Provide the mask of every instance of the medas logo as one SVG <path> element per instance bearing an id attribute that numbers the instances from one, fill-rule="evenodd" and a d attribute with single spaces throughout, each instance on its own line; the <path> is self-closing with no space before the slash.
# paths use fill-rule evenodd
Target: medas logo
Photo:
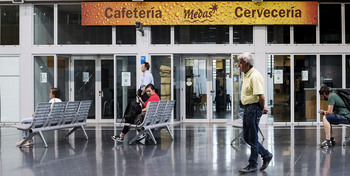
<path id="1" fill-rule="evenodd" d="M 215 20 L 211 20 L 211 19 L 213 15 L 218 9 L 218 5 L 214 4 L 207 10 L 203 10 L 199 8 L 197 9 L 190 9 L 186 8 L 184 11 L 184 19 L 188 19 L 184 21 L 195 23 L 193 22 L 204 22 L 208 21 L 211 22 Z"/>

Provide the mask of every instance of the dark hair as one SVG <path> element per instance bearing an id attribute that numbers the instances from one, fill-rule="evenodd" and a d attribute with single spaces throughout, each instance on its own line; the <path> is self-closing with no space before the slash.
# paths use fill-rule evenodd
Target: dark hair
<path id="1" fill-rule="evenodd" d="M 60 98 L 60 93 L 58 88 L 51 88 L 51 92 L 54 97 L 56 98 Z"/>
<path id="2" fill-rule="evenodd" d="M 319 94 L 322 95 L 326 94 L 327 95 L 331 92 L 329 88 L 326 86 L 322 86 L 319 91 Z"/>
<path id="3" fill-rule="evenodd" d="M 147 70 L 149 70 L 150 66 L 151 65 L 147 62 L 143 62 L 143 63 Z"/>
<path id="4" fill-rule="evenodd" d="M 145 88 L 145 89 L 150 88 L 153 90 L 155 90 L 155 88 L 153 84 L 148 84 Z"/>

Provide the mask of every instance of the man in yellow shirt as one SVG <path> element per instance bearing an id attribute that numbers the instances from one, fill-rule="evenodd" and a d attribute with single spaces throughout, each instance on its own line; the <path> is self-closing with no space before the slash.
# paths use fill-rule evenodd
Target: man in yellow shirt
<path id="1" fill-rule="evenodd" d="M 259 72 L 253 68 L 254 60 L 251 54 L 246 52 L 242 54 L 238 57 L 240 70 L 244 73 L 244 77 L 242 86 L 241 97 L 241 102 L 243 106 L 244 110 L 243 121 L 243 133 L 245 141 L 251 146 L 251 154 L 249 160 L 249 165 L 239 171 L 240 173 L 244 173 L 253 172 L 257 171 L 257 164 L 258 154 L 260 154 L 263 160 L 263 164 L 260 169 L 260 171 L 265 170 L 268 166 L 273 156 L 269 151 L 264 148 L 258 140 L 258 133 L 260 117 L 264 114 L 266 114 L 269 112 L 265 106 L 264 85 L 263 78 Z"/>

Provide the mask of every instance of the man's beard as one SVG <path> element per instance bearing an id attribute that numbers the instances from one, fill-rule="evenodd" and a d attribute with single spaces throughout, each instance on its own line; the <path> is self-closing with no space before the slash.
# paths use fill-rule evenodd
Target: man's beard
<path id="1" fill-rule="evenodd" d="M 324 96 L 324 100 L 327 101 L 328 101 L 328 98 Z"/>

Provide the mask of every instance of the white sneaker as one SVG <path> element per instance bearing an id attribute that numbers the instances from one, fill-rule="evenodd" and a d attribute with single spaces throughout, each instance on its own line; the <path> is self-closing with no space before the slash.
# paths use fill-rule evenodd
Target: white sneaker
<path id="1" fill-rule="evenodd" d="M 20 140 L 20 141 L 16 143 L 16 146 L 18 146 L 26 139 L 24 139 Z"/>
<path id="2" fill-rule="evenodd" d="M 143 134 L 139 136 L 136 140 L 136 141 L 140 141 L 144 139 L 145 137 L 146 139 L 146 134 L 144 132 Z"/>

